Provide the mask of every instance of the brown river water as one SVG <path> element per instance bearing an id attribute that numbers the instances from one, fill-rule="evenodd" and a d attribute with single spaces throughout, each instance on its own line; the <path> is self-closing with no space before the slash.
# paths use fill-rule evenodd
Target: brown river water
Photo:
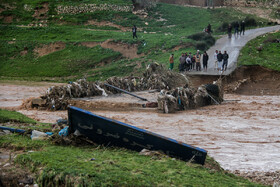
<path id="1" fill-rule="evenodd" d="M 225 94 L 225 101 L 220 105 L 216 105 L 208 106 L 193 110 L 182 111 L 172 114 L 164 114 L 155 109 L 125 109 L 125 103 L 143 103 L 137 99 L 130 96 L 122 95 L 111 97 L 100 97 L 87 100 L 90 102 L 96 102 L 100 105 L 111 102 L 113 103 L 122 102 L 122 110 L 118 110 L 116 106 L 107 110 L 91 109 L 93 113 L 107 117 L 139 127 L 207 150 L 209 155 L 215 158 L 221 165 L 225 169 L 232 171 L 238 170 L 252 172 L 256 171 L 271 172 L 280 170 L 280 96 L 251 96 L 231 94 Z M 13 109 L 39 121 L 44 122 L 55 123 L 58 118 L 67 118 L 67 111 L 56 111 L 56 112 L 37 110 L 27 110 L 20 107 L 23 101 L 31 97 L 37 97 L 44 93 L 51 84 L 45 83 L 30 85 L 21 82 L 17 84 L 13 83 L 0 83 L 0 108 Z M 155 99 L 155 94 L 147 93 L 148 98 Z M 137 93 L 144 97 L 146 93 Z"/>

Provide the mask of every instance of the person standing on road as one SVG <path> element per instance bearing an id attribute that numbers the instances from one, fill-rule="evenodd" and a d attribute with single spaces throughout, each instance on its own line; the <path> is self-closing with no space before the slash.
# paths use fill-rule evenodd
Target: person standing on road
<path id="1" fill-rule="evenodd" d="M 137 33 L 137 27 L 134 25 L 132 29 L 133 36 L 133 40 L 135 36 L 137 39 L 136 31 Z"/>
<path id="2" fill-rule="evenodd" d="M 223 61 L 222 70 L 225 71 L 227 70 L 228 60 L 229 56 L 225 50 L 223 56 Z"/>
<path id="3" fill-rule="evenodd" d="M 243 36 L 245 32 L 245 23 L 244 19 L 241 23 L 240 36 L 243 31 Z"/>
<path id="4" fill-rule="evenodd" d="M 222 69 L 223 55 L 220 50 L 217 56 L 218 64 L 218 71 L 221 71 Z"/>
<path id="5" fill-rule="evenodd" d="M 196 67 L 196 71 L 201 71 L 201 66 L 200 59 L 201 61 L 201 56 L 199 52 L 199 50 L 197 50 L 197 52 L 195 56 Z"/>
<path id="6" fill-rule="evenodd" d="M 207 71 L 208 61 L 209 57 L 206 51 L 204 51 L 203 58 L 203 70 Z"/>
<path id="7" fill-rule="evenodd" d="M 234 33 L 235 37 L 237 35 L 238 37 L 239 31 L 239 23 L 237 21 L 234 26 L 235 30 Z"/>
<path id="8" fill-rule="evenodd" d="M 218 50 L 216 50 L 214 54 L 214 70 L 218 70 L 218 59 L 217 61 Z"/>
<path id="9" fill-rule="evenodd" d="M 228 26 L 228 38 L 231 38 L 232 34 L 232 25 L 230 23 Z"/>
<path id="10" fill-rule="evenodd" d="M 182 53 L 181 57 L 179 59 L 180 64 L 179 65 L 179 71 L 182 72 L 184 71 L 184 65 L 186 62 L 186 58 L 184 53 Z"/>
<path id="11" fill-rule="evenodd" d="M 170 59 L 169 57 L 170 68 L 168 69 L 173 70 L 174 64 L 174 54 L 171 54 Z"/>
<path id="12" fill-rule="evenodd" d="M 189 52 L 189 56 L 191 60 L 191 64 L 190 67 L 191 70 L 195 70 L 194 69 L 195 62 L 192 54 L 190 53 L 192 52 Z"/>
<path id="13" fill-rule="evenodd" d="M 190 56 L 189 54 L 188 56 L 186 52 L 186 58 L 187 67 L 187 71 L 190 71 L 192 63 L 191 60 Z"/>

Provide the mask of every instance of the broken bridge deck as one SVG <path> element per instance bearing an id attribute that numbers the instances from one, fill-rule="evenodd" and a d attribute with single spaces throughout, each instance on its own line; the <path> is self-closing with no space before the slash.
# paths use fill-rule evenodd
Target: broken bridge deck
<path id="1" fill-rule="evenodd" d="M 195 147 L 155 133 L 130 125 L 111 119 L 99 116 L 88 111 L 75 107 L 68 107 L 68 117 L 70 130 L 71 134 L 77 130 L 82 134 L 86 136 L 94 142 L 106 145 L 122 147 L 138 151 L 140 151 L 143 149 L 155 150 L 160 151 L 170 156 L 175 157 L 182 160 L 188 161 L 192 159 L 197 163 L 204 164 L 206 159 L 207 151 L 203 149 Z"/>

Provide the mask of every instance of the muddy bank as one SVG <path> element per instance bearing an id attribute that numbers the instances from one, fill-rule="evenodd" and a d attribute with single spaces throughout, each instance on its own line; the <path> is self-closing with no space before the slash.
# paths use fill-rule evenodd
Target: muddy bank
<path id="1" fill-rule="evenodd" d="M 190 82 L 190 86 L 197 87 L 203 84 L 207 84 L 212 83 L 217 80 L 221 77 L 223 81 L 224 92 L 229 94 L 231 93 L 243 95 L 280 95 L 280 72 L 272 70 L 257 65 L 251 66 L 240 66 L 233 72 L 230 75 L 226 76 L 196 75 L 188 75 Z"/>

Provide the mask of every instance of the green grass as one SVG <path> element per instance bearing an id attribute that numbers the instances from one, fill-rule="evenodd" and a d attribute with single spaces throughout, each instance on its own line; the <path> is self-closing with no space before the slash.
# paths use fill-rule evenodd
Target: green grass
<path id="1" fill-rule="evenodd" d="M 0 79 L 27 80 L 39 81 L 43 80 L 64 81 L 74 80 L 83 77 L 87 77 L 91 80 L 103 80 L 113 76 L 125 76 L 131 74 L 141 74 L 144 70 L 146 65 L 151 62 L 156 62 L 168 65 L 168 58 L 171 53 L 175 53 L 175 59 L 179 57 L 181 52 L 195 52 L 199 43 L 203 43 L 205 49 L 209 48 L 212 44 L 202 41 L 194 40 L 187 37 L 191 35 L 200 32 L 210 23 L 214 32 L 214 37 L 217 38 L 219 34 L 225 34 L 216 30 L 224 23 L 241 20 L 249 16 L 230 8 L 209 9 L 185 7 L 161 3 L 154 7 L 148 10 L 148 18 L 140 17 L 129 12 L 102 11 L 98 11 L 91 13 L 83 13 L 74 15 L 66 14 L 58 16 L 54 8 L 58 5 L 66 5 L 77 6 L 81 2 L 72 0 L 62 1 L 49 0 L 48 27 L 18 27 L 17 25 L 21 24 L 26 25 L 37 20 L 32 17 L 34 11 L 27 11 L 23 9 L 25 3 L 33 8 L 40 7 L 43 0 L 32 1 L 28 0 L 21 1 L 17 0 L 13 0 L 15 8 L 0 13 L 2 15 L 15 15 L 14 23 L 6 24 L 0 24 Z M 136 44 L 138 47 L 138 53 L 144 53 L 145 57 L 130 60 L 122 58 L 120 53 L 98 47 L 90 48 L 79 46 L 79 43 L 85 41 L 102 42 L 108 39 L 112 39 L 117 42 L 121 42 L 129 44 Z M 132 39 L 132 35 L 131 31 L 123 32 L 112 26 L 104 26 L 82 25 L 91 19 L 102 21 L 108 21 L 125 27 L 130 28 L 135 24 L 144 31 L 138 31 L 138 39 Z M 67 48 L 42 57 L 37 57 L 33 51 L 36 47 L 53 42 L 64 42 Z M 109 3 L 119 5 L 131 5 L 132 1 L 118 0 L 88 0 L 82 2 L 96 4 Z M 258 24 L 262 26 L 268 22 L 265 20 L 256 18 Z M 171 50 L 178 45 L 183 46 L 183 49 L 176 51 Z M 19 53 L 26 48 L 28 49 L 28 54 L 23 56 Z"/>
<path id="2" fill-rule="evenodd" d="M 271 34 L 267 34 L 260 36 L 255 39 L 254 39 L 247 43 L 245 47 L 241 50 L 240 55 L 238 59 L 238 65 L 258 65 L 271 69 L 275 70 L 280 71 L 280 61 L 279 63 L 280 55 L 279 51 L 280 47 L 280 43 L 276 43 L 275 40 L 280 38 L 280 33 L 278 30 L 278 32 Z M 260 46 L 262 46 L 263 50 L 259 51 L 256 48 Z"/>
<path id="3" fill-rule="evenodd" d="M 2 109 L 0 109 L 0 123 L 3 123 L 11 121 L 13 122 L 26 123 L 36 124 L 38 122 L 34 120 L 30 118 L 29 118 L 22 114 L 18 112 L 14 111 L 10 111 Z"/>
<path id="4" fill-rule="evenodd" d="M 86 185 L 87 186 L 262 186 L 250 182 L 244 179 L 225 172 L 212 169 L 208 169 L 200 165 L 187 163 L 179 160 L 175 160 L 171 158 L 163 157 L 141 156 L 136 152 L 120 148 L 101 147 L 91 146 L 92 147 L 84 146 L 79 147 L 69 146 L 60 146 L 52 145 L 50 141 L 32 141 L 29 137 L 14 135 L 8 135 L 4 136 L 0 136 L 0 147 L 12 147 L 16 150 L 22 149 L 26 151 L 33 150 L 34 152 L 25 153 L 17 156 L 15 162 L 22 167 L 27 168 L 31 171 L 37 174 L 36 183 L 43 186 L 54 185 L 61 185 L 70 184 L 80 186 Z M 216 164 L 209 156 L 206 162 L 210 164 Z M 91 161 L 92 157 L 96 160 Z"/>

